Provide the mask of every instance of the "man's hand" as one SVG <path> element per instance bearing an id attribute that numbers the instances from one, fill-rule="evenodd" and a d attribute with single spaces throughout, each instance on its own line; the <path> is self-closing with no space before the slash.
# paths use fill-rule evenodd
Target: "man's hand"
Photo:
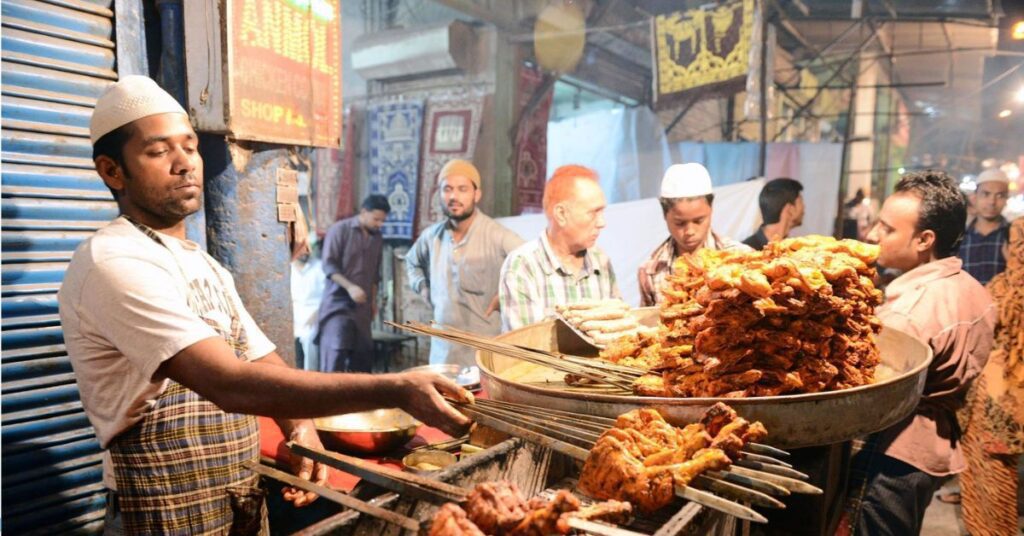
<path id="1" fill-rule="evenodd" d="M 429 286 L 424 284 L 419 290 L 419 294 L 424 301 L 428 306 L 432 306 L 430 295 L 430 291 Z"/>
<path id="2" fill-rule="evenodd" d="M 463 403 L 473 403 L 473 395 L 460 387 L 451 380 L 435 373 L 425 372 L 408 372 L 400 374 L 399 391 L 400 398 L 399 407 L 416 418 L 427 424 L 438 428 L 454 437 L 462 435 L 470 423 L 469 419 L 450 405 L 443 397 L 447 396 Z"/>
<path id="3" fill-rule="evenodd" d="M 328 481 L 328 466 L 307 458 L 290 453 L 290 462 L 292 471 L 300 478 L 325 487 Z M 305 420 L 296 424 L 290 435 L 289 440 L 306 447 L 323 450 L 324 448 L 311 421 Z M 298 507 L 306 506 L 316 500 L 318 496 L 314 493 L 305 491 L 292 487 L 286 487 L 282 489 L 283 498 Z"/>
<path id="4" fill-rule="evenodd" d="M 345 288 L 348 293 L 355 303 L 359 304 L 363 304 L 367 302 L 368 298 L 367 293 L 359 286 L 354 284 L 350 284 Z"/>
<path id="5" fill-rule="evenodd" d="M 496 294 L 488 306 L 484 313 L 484 317 L 489 317 L 500 309 L 500 298 L 498 294 Z"/>

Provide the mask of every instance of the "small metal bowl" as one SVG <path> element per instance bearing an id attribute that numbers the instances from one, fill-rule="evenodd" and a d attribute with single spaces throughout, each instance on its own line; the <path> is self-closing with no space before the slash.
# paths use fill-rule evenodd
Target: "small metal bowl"
<path id="1" fill-rule="evenodd" d="M 398 409 L 379 409 L 377 410 L 314 419 L 314 423 L 324 444 L 330 449 L 362 454 L 378 454 L 390 451 L 409 442 L 415 435 L 421 424 L 408 414 Z"/>
<path id="2" fill-rule="evenodd" d="M 419 474 L 423 474 L 439 470 L 457 462 L 457 457 L 453 454 L 449 452 L 441 450 L 420 450 L 409 454 L 402 459 L 404 467 L 411 472 Z"/>

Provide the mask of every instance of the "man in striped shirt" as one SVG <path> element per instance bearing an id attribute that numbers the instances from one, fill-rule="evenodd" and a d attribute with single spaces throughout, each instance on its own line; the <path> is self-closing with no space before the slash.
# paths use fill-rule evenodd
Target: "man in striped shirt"
<path id="1" fill-rule="evenodd" d="M 521 246 L 509 254 L 502 267 L 500 277 L 500 294 L 502 325 L 503 331 L 513 330 L 542 320 L 551 314 L 555 305 L 568 304 L 585 299 L 619 298 L 620 294 L 609 258 L 602 250 L 595 245 L 601 230 L 605 226 L 604 213 L 606 202 L 595 172 L 583 166 L 567 165 L 557 169 L 544 188 L 543 206 L 549 224 L 540 237 Z"/>

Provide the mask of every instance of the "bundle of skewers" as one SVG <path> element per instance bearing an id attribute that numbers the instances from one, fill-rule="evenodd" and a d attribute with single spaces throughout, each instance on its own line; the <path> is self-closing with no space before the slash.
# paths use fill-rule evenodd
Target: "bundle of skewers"
<path id="1" fill-rule="evenodd" d="M 295 453 L 360 477 L 369 482 L 409 498 L 443 504 L 432 519 L 421 521 L 383 508 L 263 465 L 249 464 L 255 472 L 320 495 L 339 504 L 407 530 L 419 533 L 429 530 L 429 536 L 547 536 L 559 534 L 584 533 L 599 536 L 642 536 L 636 532 L 617 527 L 631 520 L 633 510 L 631 504 L 621 501 L 585 502 L 567 490 L 559 490 L 549 499 L 537 496 L 528 501 L 513 483 L 503 481 L 482 483 L 470 489 L 377 465 L 358 458 L 305 446 L 290 442 L 286 445 Z"/>
<path id="2" fill-rule="evenodd" d="M 592 386 L 604 386 L 611 392 L 626 394 L 632 393 L 633 383 L 646 373 L 641 369 L 596 359 L 587 358 L 530 348 L 499 341 L 447 326 L 442 328 L 416 322 L 397 324 L 388 322 L 391 326 L 418 334 L 440 338 L 507 357 L 561 371 L 574 378 L 586 379 Z"/>
<path id="3" fill-rule="evenodd" d="M 787 452 L 759 443 L 768 433 L 760 423 L 746 421 L 724 404 L 713 405 L 700 421 L 681 429 L 671 426 L 653 409 L 634 410 L 613 419 L 507 402 L 480 400 L 471 405 L 459 403 L 459 409 L 480 423 L 562 453 L 584 462 L 578 489 L 595 498 L 628 501 L 645 514 L 661 509 L 680 497 L 746 520 L 767 522 L 761 514 L 733 500 L 770 508 L 785 508 L 776 497 L 797 493 L 820 494 L 821 490 L 805 482 L 808 477 L 777 458 L 788 456 Z"/>

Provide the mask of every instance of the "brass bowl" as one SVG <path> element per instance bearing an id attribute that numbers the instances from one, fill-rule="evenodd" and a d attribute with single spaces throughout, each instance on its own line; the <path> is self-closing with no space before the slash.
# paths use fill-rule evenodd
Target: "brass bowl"
<path id="1" fill-rule="evenodd" d="M 378 454 L 390 451 L 405 444 L 415 437 L 417 431 L 421 424 L 408 414 L 398 409 L 380 409 L 369 411 L 314 419 L 314 423 L 325 446 L 330 449 L 362 454 Z"/>
<path id="2" fill-rule="evenodd" d="M 404 457 L 402 461 L 405 468 L 412 473 L 421 474 L 425 474 L 442 469 L 457 462 L 457 457 L 453 454 L 449 452 L 441 450 L 420 450 L 411 453 Z"/>

